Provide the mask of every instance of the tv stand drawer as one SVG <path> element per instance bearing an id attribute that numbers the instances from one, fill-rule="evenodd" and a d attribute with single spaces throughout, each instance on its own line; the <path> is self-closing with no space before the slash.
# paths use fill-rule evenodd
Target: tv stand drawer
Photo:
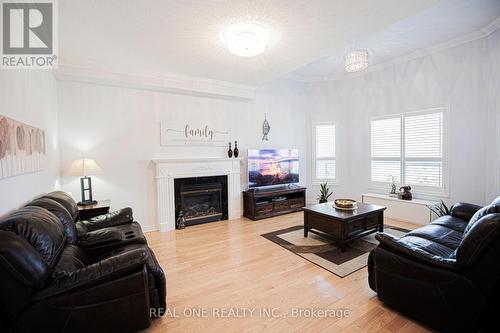
<path id="1" fill-rule="evenodd" d="M 274 209 L 277 210 L 285 210 L 290 208 L 290 205 L 288 200 L 282 200 L 284 201 L 275 202 L 274 205 Z"/>
<path id="2" fill-rule="evenodd" d="M 259 214 L 264 214 L 272 212 L 274 208 L 274 204 L 272 203 L 261 203 L 257 205 L 256 206 L 256 212 Z"/>
<path id="3" fill-rule="evenodd" d="M 305 206 L 305 200 L 302 198 L 298 198 L 300 199 L 291 199 L 289 200 L 290 206 L 290 208 L 301 208 Z"/>

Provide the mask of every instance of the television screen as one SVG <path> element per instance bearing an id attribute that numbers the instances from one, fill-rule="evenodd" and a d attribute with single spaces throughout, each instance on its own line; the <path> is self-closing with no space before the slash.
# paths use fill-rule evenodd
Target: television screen
<path id="1" fill-rule="evenodd" d="M 299 158 L 297 149 L 248 149 L 248 156 L 249 188 L 296 183 L 299 183 Z"/>

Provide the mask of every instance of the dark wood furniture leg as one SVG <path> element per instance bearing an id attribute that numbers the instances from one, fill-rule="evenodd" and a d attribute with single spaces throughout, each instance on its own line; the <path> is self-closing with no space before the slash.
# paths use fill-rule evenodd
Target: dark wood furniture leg
<path id="1" fill-rule="evenodd" d="M 383 232 L 384 228 L 384 224 L 383 223 L 384 221 L 383 216 L 383 212 L 379 212 L 378 214 L 379 224 L 379 232 Z"/>
<path id="2" fill-rule="evenodd" d="M 308 212 L 304 211 L 304 237 L 307 238 L 308 236 L 308 230 L 309 232 L 308 225 Z"/>

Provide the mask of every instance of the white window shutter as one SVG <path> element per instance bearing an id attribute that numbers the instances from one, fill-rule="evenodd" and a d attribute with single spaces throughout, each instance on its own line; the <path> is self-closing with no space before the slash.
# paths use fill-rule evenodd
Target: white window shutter
<path id="1" fill-rule="evenodd" d="M 406 116 L 404 120 L 405 146 L 405 173 L 404 177 L 407 184 L 437 187 L 443 187 L 443 112 L 435 112 Z"/>
<path id="2" fill-rule="evenodd" d="M 396 177 L 398 181 L 401 179 L 401 116 L 374 120 L 371 123 L 371 180 L 377 182 L 388 182 L 392 176 Z"/>
<path id="3" fill-rule="evenodd" d="M 315 175 L 317 180 L 332 180 L 336 179 L 336 164 L 335 157 L 336 159 L 335 142 L 335 125 L 331 124 L 319 124 L 314 126 L 315 152 Z"/>

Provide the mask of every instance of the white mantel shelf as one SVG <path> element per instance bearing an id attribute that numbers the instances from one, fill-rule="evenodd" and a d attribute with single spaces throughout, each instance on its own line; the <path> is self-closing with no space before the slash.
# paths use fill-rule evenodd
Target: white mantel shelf
<path id="1" fill-rule="evenodd" d="M 203 177 L 212 176 L 227 176 L 228 198 L 228 218 L 229 220 L 238 218 L 242 216 L 241 176 L 240 165 L 242 160 L 239 158 L 191 158 L 187 159 L 155 159 L 151 160 L 156 164 L 157 206 L 158 226 L 160 231 L 170 231 L 175 230 L 175 209 L 174 180 L 178 178 Z"/>
<path id="2" fill-rule="evenodd" d="M 242 161 L 242 158 L 195 158 L 173 159 L 169 159 L 157 158 L 159 159 L 155 159 L 151 160 L 156 164 L 161 163 L 195 163 L 214 162 L 221 162 Z"/>

